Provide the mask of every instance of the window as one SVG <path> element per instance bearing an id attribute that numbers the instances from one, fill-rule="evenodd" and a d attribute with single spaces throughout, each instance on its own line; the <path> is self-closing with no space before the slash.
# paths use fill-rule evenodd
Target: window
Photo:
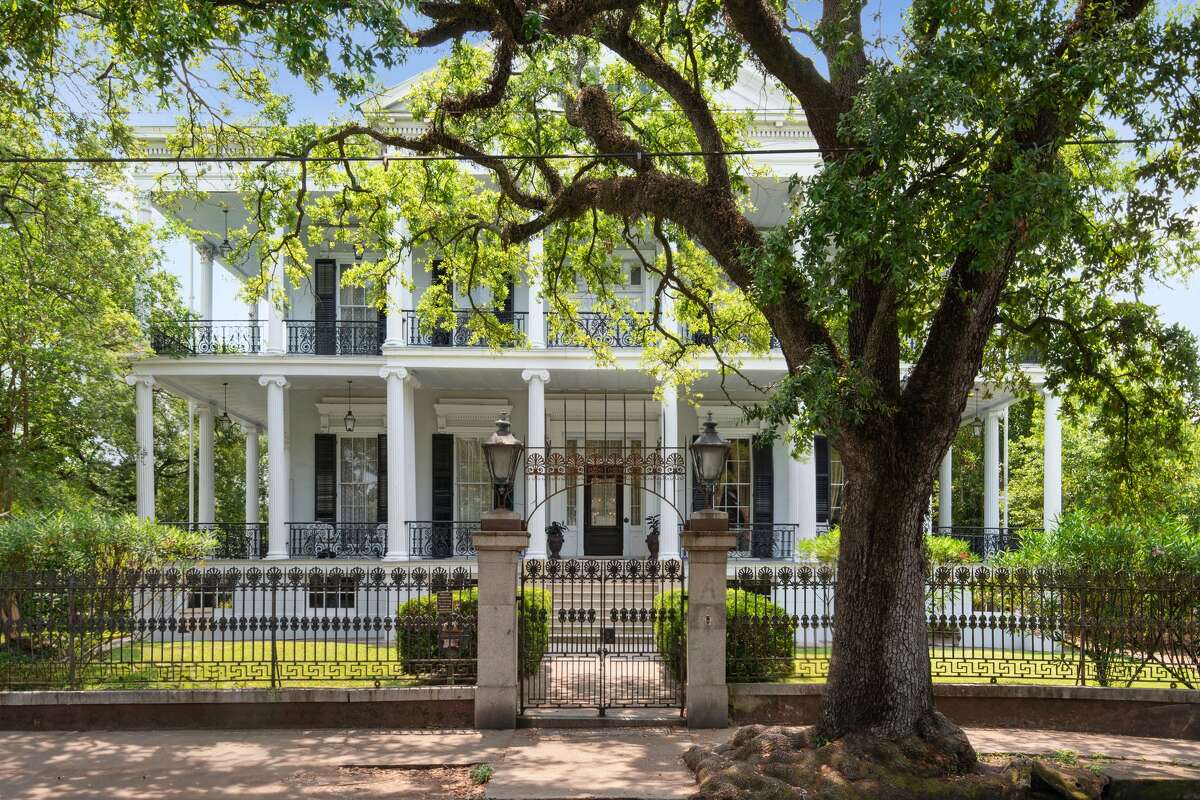
<path id="1" fill-rule="evenodd" d="M 314 575 L 309 580 L 308 608 L 313 609 L 355 609 L 357 596 L 355 579 L 348 577 L 334 577 L 322 575 Z"/>
<path id="2" fill-rule="evenodd" d="M 752 503 L 751 440 L 747 438 L 731 438 L 729 450 L 723 473 L 717 484 L 714 508 L 728 512 L 731 525 L 749 525 L 752 521 Z"/>
<path id="3" fill-rule="evenodd" d="M 842 460 L 837 450 L 831 446 L 829 449 L 830 469 L 830 518 L 832 523 L 837 524 L 840 520 L 844 500 L 845 472 Z"/>
<path id="4" fill-rule="evenodd" d="M 478 438 L 455 437 L 455 520 L 460 521 L 472 522 L 480 520 L 483 512 L 492 510 L 494 504 L 493 487 L 485 462 L 481 445 L 483 440 Z"/>
<path id="5" fill-rule="evenodd" d="M 347 284 L 343 276 L 356 265 L 350 264 L 342 264 L 339 268 L 339 287 L 338 291 L 339 319 L 343 321 L 354 322 L 369 322 L 379 320 L 378 311 L 368 303 L 368 288 L 364 286 L 352 286 Z"/>
<path id="6" fill-rule="evenodd" d="M 632 526 L 640 526 L 642 522 L 642 505 L 643 501 L 642 484 L 642 475 L 636 471 L 627 477 L 629 485 L 629 492 L 627 498 L 629 519 Z M 629 445 L 629 455 L 634 458 L 643 456 L 640 440 L 630 440 Z"/>
<path id="7" fill-rule="evenodd" d="M 566 525 L 575 527 L 578 523 L 578 497 L 577 493 L 582 487 L 582 475 L 570 475 L 567 480 L 570 487 L 566 492 Z M 566 452 L 569 464 L 572 463 L 577 451 L 577 440 L 571 439 L 566 442 Z"/>
<path id="8" fill-rule="evenodd" d="M 630 286 L 639 287 L 642 285 L 642 267 L 635 265 L 636 266 L 631 266 L 629 274 L 629 282 Z"/>
<path id="9" fill-rule="evenodd" d="M 186 603 L 186 610 L 209 611 L 217 609 L 231 609 L 233 604 L 232 597 L 232 591 L 217 578 L 205 576 L 198 586 L 194 586 L 187 592 Z"/>
<path id="10" fill-rule="evenodd" d="M 339 498 L 338 511 L 341 522 L 364 522 L 373 523 L 378 521 L 378 436 L 341 436 L 339 440 Z"/>

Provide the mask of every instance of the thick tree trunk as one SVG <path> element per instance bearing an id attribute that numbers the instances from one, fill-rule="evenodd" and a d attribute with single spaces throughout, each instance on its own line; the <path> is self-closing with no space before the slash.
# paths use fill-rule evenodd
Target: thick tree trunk
<path id="1" fill-rule="evenodd" d="M 970 751 L 964 737 L 934 710 L 928 646 L 925 600 L 926 557 L 923 548 L 924 519 L 933 475 L 925 466 L 938 460 L 911 452 L 902 444 L 890 445 L 875 441 L 861 448 L 850 446 L 843 455 L 847 469 L 845 511 L 841 524 L 841 547 L 836 585 L 833 647 L 820 729 L 823 736 L 833 740 L 851 733 L 893 739 L 916 735 L 940 746 L 944 740 L 960 740 L 945 746 Z M 973 752 L 963 752 L 958 759 L 965 768 L 974 762 Z"/>

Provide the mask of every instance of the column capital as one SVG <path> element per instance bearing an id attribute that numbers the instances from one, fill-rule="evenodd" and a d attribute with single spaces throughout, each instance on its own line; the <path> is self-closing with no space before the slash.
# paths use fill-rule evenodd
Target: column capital
<path id="1" fill-rule="evenodd" d="M 252 423 L 244 421 L 239 421 L 239 426 L 244 434 L 247 436 L 256 436 L 262 434 L 262 427 L 256 423 Z"/>
<path id="2" fill-rule="evenodd" d="M 136 374 L 130 374 L 125 376 L 124 380 L 129 386 L 143 385 L 149 387 L 156 385 L 156 380 L 152 375 Z"/>
<path id="3" fill-rule="evenodd" d="M 217 246 L 207 241 L 203 241 L 196 246 L 197 253 L 201 256 L 202 260 L 211 264 L 218 250 Z"/>
<path id="4" fill-rule="evenodd" d="M 278 386 L 282 389 L 287 389 L 290 385 L 285 376 L 277 375 L 265 375 L 259 377 L 258 381 L 260 385 L 266 387 L 273 384 Z"/>
<path id="5" fill-rule="evenodd" d="M 550 374 L 548 370 L 542 369 L 527 369 L 522 371 L 521 376 L 523 381 L 527 383 L 535 379 L 539 380 L 543 383 L 548 383 L 550 380 Z"/>
<path id="6" fill-rule="evenodd" d="M 409 379 L 411 374 L 407 368 L 398 366 L 385 366 L 379 370 L 379 378 L 386 380 L 393 376 L 398 377 L 401 381 L 405 381 Z"/>

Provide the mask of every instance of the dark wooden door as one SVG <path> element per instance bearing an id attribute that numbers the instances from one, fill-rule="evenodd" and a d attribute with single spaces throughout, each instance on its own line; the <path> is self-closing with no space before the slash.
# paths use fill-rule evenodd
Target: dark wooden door
<path id="1" fill-rule="evenodd" d="M 624 486 L 619 471 L 595 466 L 587 471 L 584 489 L 584 556 L 621 556 L 623 552 L 624 512 Z"/>

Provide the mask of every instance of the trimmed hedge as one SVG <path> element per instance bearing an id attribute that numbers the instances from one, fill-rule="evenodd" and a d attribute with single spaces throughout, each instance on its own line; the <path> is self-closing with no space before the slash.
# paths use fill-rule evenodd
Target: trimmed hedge
<path id="1" fill-rule="evenodd" d="M 435 673 L 448 664 L 439 646 L 440 626 L 444 620 L 437 614 L 437 596 L 432 594 L 410 600 L 400 605 L 397 613 L 399 626 L 396 633 L 401 667 L 405 674 L 416 675 Z M 547 590 L 527 588 L 522 591 L 519 613 L 520 634 L 523 645 L 521 649 L 520 678 L 526 678 L 536 674 L 548 645 L 552 596 Z M 473 663 L 477 657 L 478 588 L 453 590 L 454 613 L 452 618 L 461 624 L 462 638 L 457 657 L 464 662 Z"/>
<path id="2" fill-rule="evenodd" d="M 790 674 L 792 670 L 794 631 L 790 615 L 782 608 L 761 595 L 740 589 L 729 588 L 726 593 L 726 673 L 728 682 L 748 682 L 770 680 Z M 686 679 L 685 653 L 687 624 L 687 600 L 684 590 L 674 590 L 657 595 L 654 600 L 654 626 L 656 646 L 672 676 L 677 680 Z"/>

